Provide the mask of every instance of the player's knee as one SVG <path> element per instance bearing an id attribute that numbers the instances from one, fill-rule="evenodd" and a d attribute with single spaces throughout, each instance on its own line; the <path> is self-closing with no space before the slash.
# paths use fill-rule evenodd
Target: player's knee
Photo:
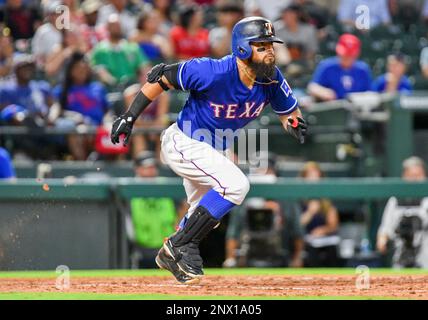
<path id="1" fill-rule="evenodd" d="M 244 200 L 250 189 L 250 183 L 247 177 L 246 177 L 243 173 L 236 181 L 235 187 L 233 191 L 235 199 L 235 203 L 238 205 L 242 204 Z"/>

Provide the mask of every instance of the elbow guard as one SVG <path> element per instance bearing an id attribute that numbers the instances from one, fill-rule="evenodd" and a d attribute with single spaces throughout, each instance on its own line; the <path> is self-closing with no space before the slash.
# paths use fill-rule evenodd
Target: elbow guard
<path id="1" fill-rule="evenodd" d="M 168 86 L 162 81 L 162 76 L 165 76 L 168 81 L 175 89 L 179 89 L 179 85 L 177 79 L 179 63 L 169 65 L 163 64 L 165 63 L 160 63 L 152 68 L 147 75 L 147 79 L 149 83 L 158 83 L 165 91 L 169 90 Z"/>

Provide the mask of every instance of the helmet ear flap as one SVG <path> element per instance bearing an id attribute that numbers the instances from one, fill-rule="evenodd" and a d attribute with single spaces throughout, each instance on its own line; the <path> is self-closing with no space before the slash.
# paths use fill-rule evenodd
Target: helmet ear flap
<path id="1" fill-rule="evenodd" d="M 249 44 L 247 43 L 242 43 L 242 44 L 238 46 L 238 50 L 237 55 L 239 58 L 244 60 L 250 58 L 251 56 L 251 48 Z"/>

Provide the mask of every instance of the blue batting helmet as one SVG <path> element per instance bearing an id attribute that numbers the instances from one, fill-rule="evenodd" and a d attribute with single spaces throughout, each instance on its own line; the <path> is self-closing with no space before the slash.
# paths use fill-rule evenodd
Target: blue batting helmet
<path id="1" fill-rule="evenodd" d="M 283 41 L 275 36 L 275 32 L 274 28 L 272 24 L 268 19 L 261 17 L 249 17 L 243 19 L 236 23 L 232 31 L 232 53 L 236 56 L 241 59 L 247 59 L 251 57 L 251 49 L 250 42 L 272 42 L 283 43 Z"/>

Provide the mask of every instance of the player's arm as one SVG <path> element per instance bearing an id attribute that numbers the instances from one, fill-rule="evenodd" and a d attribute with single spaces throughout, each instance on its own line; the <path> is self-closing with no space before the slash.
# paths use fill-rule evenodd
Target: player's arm
<path id="1" fill-rule="evenodd" d="M 310 82 L 307 88 L 309 93 L 309 94 L 315 98 L 319 99 L 323 101 L 329 101 L 336 100 L 337 98 L 335 91 L 331 89 L 314 82 Z"/>
<path id="2" fill-rule="evenodd" d="M 302 145 L 304 142 L 307 130 L 307 126 L 306 123 L 303 118 L 302 114 L 299 108 L 296 108 L 292 113 L 285 115 L 279 115 L 279 118 L 285 130 L 298 140 Z"/>
<path id="3" fill-rule="evenodd" d="M 119 135 L 125 134 L 124 145 L 127 144 L 132 131 L 132 128 L 135 121 L 148 105 L 160 95 L 164 91 L 171 89 L 178 88 L 177 76 L 179 64 L 167 65 L 162 63 L 157 65 L 150 70 L 147 76 L 147 81 L 143 86 L 134 99 L 127 111 L 116 119 L 113 123 L 111 133 L 111 140 L 113 144 L 119 143 Z"/>
<path id="4" fill-rule="evenodd" d="M 276 76 L 277 84 L 270 87 L 269 93 L 269 100 L 273 110 L 278 116 L 285 130 L 289 133 L 301 143 L 304 143 L 307 127 L 306 123 L 303 118 L 296 98 L 293 93 L 291 88 L 283 76 L 280 70 L 276 67 Z"/>

